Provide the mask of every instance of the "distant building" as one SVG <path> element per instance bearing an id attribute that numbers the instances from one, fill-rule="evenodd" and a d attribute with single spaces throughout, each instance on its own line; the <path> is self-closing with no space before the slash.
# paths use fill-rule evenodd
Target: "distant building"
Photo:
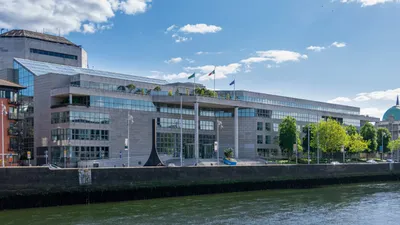
<path id="1" fill-rule="evenodd" d="M 19 155 L 21 148 L 20 143 L 21 145 L 20 133 L 22 130 L 21 124 L 20 122 L 22 118 L 19 117 L 18 110 L 19 105 L 18 100 L 18 91 L 25 88 L 14 83 L 4 80 L 0 80 L 0 113 L 3 111 L 2 115 L 1 113 L 0 123 L 3 123 L 3 129 L 0 129 L 0 156 L 4 154 L 6 161 L 7 166 L 11 165 L 15 165 L 19 159 Z M 2 165 L 2 157 L 0 157 L 0 166 Z"/>
<path id="2" fill-rule="evenodd" d="M 154 118 L 157 122 L 156 145 L 158 153 L 163 160 L 178 160 L 182 149 L 185 164 L 189 164 L 198 159 L 215 159 L 214 144 L 217 138 L 217 120 L 221 121 L 223 126 L 219 133 L 220 156 L 222 157 L 225 148 L 234 148 L 235 157 L 241 159 L 278 158 L 284 155 L 277 144 L 277 139 L 279 124 L 287 115 L 296 118 L 299 131 L 307 124 L 333 118 L 345 125 L 361 126 L 367 122 L 378 122 L 380 119 L 360 115 L 360 108 L 246 91 L 217 91 L 217 97 L 195 96 L 193 83 L 169 83 L 164 80 L 68 66 L 15 58 L 14 68 L 19 76 L 28 81 L 26 89 L 21 91 L 21 97 L 32 97 L 36 100 L 28 107 L 34 125 L 33 148 L 36 164 L 45 164 L 45 152 L 49 151 L 49 160 L 62 166 L 75 167 L 79 161 L 97 160 L 108 166 L 127 164 L 127 152 L 125 148 L 125 141 L 129 132 L 130 166 L 139 166 L 144 164 L 148 158 L 152 147 L 151 123 Z M 128 133 L 128 115 L 132 116 L 134 121 Z M 181 126 L 183 132 L 181 148 Z M 196 84 L 197 87 L 204 88 L 201 84 Z M 181 99 L 183 107 L 181 112 L 180 107 Z M 182 112 L 183 121 L 179 122 Z"/>
<path id="3" fill-rule="evenodd" d="M 0 70 L 8 68 L 13 68 L 13 58 L 20 58 L 66 65 L 87 68 L 87 52 L 80 46 L 75 44 L 63 37 L 46 34 L 25 30 L 11 30 L 0 35 Z"/>
<path id="4" fill-rule="evenodd" d="M 391 132 L 393 141 L 394 140 L 400 138 L 400 105 L 399 98 L 397 95 L 396 105 L 393 106 L 387 110 L 384 114 L 382 118 L 382 121 L 377 123 L 376 124 L 377 127 L 384 127 L 388 129 Z"/>

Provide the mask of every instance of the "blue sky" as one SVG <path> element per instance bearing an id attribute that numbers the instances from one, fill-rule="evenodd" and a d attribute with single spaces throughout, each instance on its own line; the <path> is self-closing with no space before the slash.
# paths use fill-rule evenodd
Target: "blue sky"
<path id="1" fill-rule="evenodd" d="M 0 4 L 4 1 L 5 7 L 0 10 L 0 26 L 10 28 L 36 28 L 45 27 L 45 31 L 54 33 L 58 30 L 74 42 L 83 46 L 89 55 L 89 66 L 98 69 L 167 79 L 171 82 L 184 81 L 187 75 L 196 72 L 202 77 L 199 82 L 213 89 L 213 80 L 207 80 L 205 75 L 217 66 L 216 89 L 231 89 L 229 83 L 236 78 L 236 88 L 261 92 L 357 106 L 362 108 L 362 113 L 380 117 L 384 111 L 395 103 L 395 96 L 400 93 L 397 75 L 399 71 L 400 41 L 400 3 L 395 0 L 279 0 L 152 0 L 87 0 L 80 3 L 70 0 L 64 0 L 75 6 L 73 11 L 60 7 L 60 0 L 53 0 L 54 4 L 48 4 L 52 0 L 26 1 L 18 0 L 21 4 L 18 10 L 6 0 L 0 0 Z M 32 15 L 26 18 L 17 18 L 16 11 L 21 12 L 21 6 L 29 14 L 32 8 L 43 11 L 54 22 L 48 23 Z M 57 10 L 45 12 L 52 7 Z M 89 14 L 84 8 L 91 9 Z"/>

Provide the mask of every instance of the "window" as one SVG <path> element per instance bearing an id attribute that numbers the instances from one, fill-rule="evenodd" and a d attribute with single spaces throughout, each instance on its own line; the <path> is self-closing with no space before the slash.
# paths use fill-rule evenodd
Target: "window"
<path id="1" fill-rule="evenodd" d="M 257 144 L 263 144 L 263 136 L 261 135 L 257 135 Z"/>
<path id="2" fill-rule="evenodd" d="M 262 131 L 263 129 L 263 123 L 261 122 L 257 122 L 257 129 L 258 131 Z"/>
<path id="3" fill-rule="evenodd" d="M 47 55 L 62 58 L 67 59 L 71 59 L 76 60 L 79 58 L 75 55 L 72 55 L 61 53 L 49 51 L 37 49 L 32 48 L 31 47 L 30 52 L 36 54 Z"/>
<path id="4" fill-rule="evenodd" d="M 271 123 L 265 123 L 265 130 L 267 131 L 271 131 Z"/>
<path id="5" fill-rule="evenodd" d="M 265 144 L 271 144 L 271 137 L 269 136 L 265 136 Z"/>
<path id="6" fill-rule="evenodd" d="M 273 130 L 274 132 L 278 132 L 279 130 L 279 124 L 275 123 L 273 125 Z"/>
<path id="7" fill-rule="evenodd" d="M 54 141 L 65 140 L 97 140 L 108 141 L 109 139 L 109 131 L 107 130 L 101 130 L 81 129 L 55 129 L 51 131 L 52 140 Z"/>

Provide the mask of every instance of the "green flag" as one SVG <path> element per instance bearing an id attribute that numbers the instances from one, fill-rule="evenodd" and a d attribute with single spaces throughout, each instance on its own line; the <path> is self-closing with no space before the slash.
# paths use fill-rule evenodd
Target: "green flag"
<path id="1" fill-rule="evenodd" d="M 192 74 L 192 75 L 187 78 L 189 79 L 195 78 L 195 73 Z"/>

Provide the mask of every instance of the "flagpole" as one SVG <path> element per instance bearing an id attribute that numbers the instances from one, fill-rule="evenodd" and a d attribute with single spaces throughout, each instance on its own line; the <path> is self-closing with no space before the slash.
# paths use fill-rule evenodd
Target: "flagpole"
<path id="1" fill-rule="evenodd" d="M 214 69 L 214 93 L 215 91 L 215 82 L 216 74 L 216 70 L 215 72 L 216 66 Z"/>

